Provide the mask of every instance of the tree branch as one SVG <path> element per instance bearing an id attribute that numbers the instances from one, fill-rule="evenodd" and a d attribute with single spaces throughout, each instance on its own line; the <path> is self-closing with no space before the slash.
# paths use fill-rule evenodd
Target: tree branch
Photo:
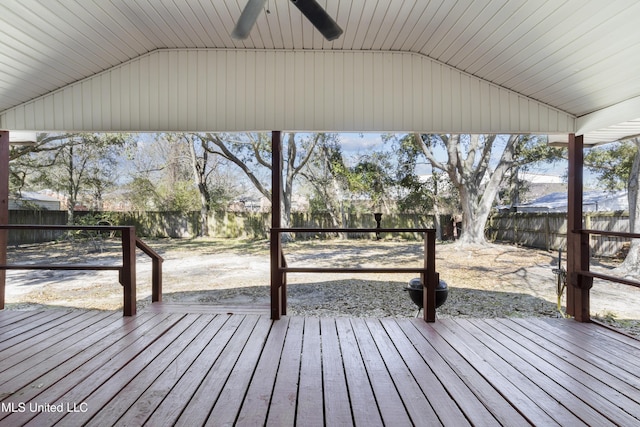
<path id="1" fill-rule="evenodd" d="M 271 200 L 271 192 L 266 189 L 251 170 L 248 167 L 245 163 L 228 149 L 223 141 L 215 134 L 207 133 L 204 137 L 208 141 L 216 145 L 220 150 L 225 158 L 237 165 L 245 174 L 259 191 L 262 194 L 269 200 Z M 216 154 L 215 150 L 209 150 L 209 146 L 205 148 L 209 151 Z"/>

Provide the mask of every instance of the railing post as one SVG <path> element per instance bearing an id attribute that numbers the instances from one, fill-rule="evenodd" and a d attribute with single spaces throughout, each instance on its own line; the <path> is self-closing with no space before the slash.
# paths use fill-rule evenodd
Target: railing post
<path id="1" fill-rule="evenodd" d="M 287 314 L 287 297 L 286 299 L 287 292 L 287 272 L 282 272 L 280 285 L 281 289 L 281 296 L 280 300 L 281 312 L 282 316 Z M 280 256 L 280 266 L 286 269 L 287 263 L 285 257 L 280 244 L 279 248 Z"/>
<path id="2" fill-rule="evenodd" d="M 281 131 L 272 131 L 272 166 L 271 217 L 270 252 L 271 282 L 271 319 L 278 320 L 283 313 L 283 306 L 286 306 L 286 289 L 283 289 L 283 274 L 279 271 L 282 265 L 281 254 L 281 236 L 278 230 L 281 228 L 281 195 L 282 186 Z"/>
<path id="3" fill-rule="evenodd" d="M 152 302 L 162 302 L 162 262 L 163 260 L 153 256 L 152 261 Z"/>
<path id="4" fill-rule="evenodd" d="M 123 264 L 120 276 L 120 282 L 124 288 L 124 316 L 132 316 L 136 314 L 136 252 L 136 236 L 135 227 L 127 227 L 122 229 L 122 240 Z"/>
<path id="5" fill-rule="evenodd" d="M 584 164 L 583 137 L 569 134 L 568 189 L 567 255 L 567 277 L 568 281 L 567 292 L 567 313 L 580 322 L 590 322 L 590 289 L 593 282 L 592 278 L 584 276 L 580 272 L 589 270 L 589 236 L 581 232 L 583 228 L 583 168 Z"/>
<path id="6" fill-rule="evenodd" d="M 423 311 L 424 321 L 429 322 L 435 322 L 436 314 L 436 289 L 438 278 L 436 271 L 435 258 L 435 248 L 436 244 L 435 233 L 434 231 L 425 232 L 424 253 L 424 263 L 425 273 L 421 274 L 421 280 L 425 289 L 423 291 Z"/>
<path id="7" fill-rule="evenodd" d="M 8 225 L 9 221 L 9 157 L 9 131 L 0 131 L 0 225 Z M 8 229 L 0 229 L 0 264 L 5 265 L 7 261 Z M 4 309 L 5 303 L 6 270 L 0 270 L 0 309 Z"/>
<path id="8" fill-rule="evenodd" d="M 271 228 L 270 247 L 270 279 L 271 283 L 270 290 L 271 320 L 279 320 L 282 314 L 283 308 L 283 295 L 282 291 L 283 279 L 284 274 L 279 271 L 282 265 L 282 253 L 280 239 L 280 234 L 278 230 Z"/>

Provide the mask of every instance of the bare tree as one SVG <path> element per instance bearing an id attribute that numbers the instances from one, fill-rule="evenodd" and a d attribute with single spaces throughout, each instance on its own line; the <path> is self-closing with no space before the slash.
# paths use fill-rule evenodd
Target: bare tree
<path id="1" fill-rule="evenodd" d="M 271 144 L 270 135 L 265 133 L 229 134 L 220 134 L 208 133 L 200 136 L 204 143 L 204 148 L 211 153 L 221 156 L 238 166 L 263 196 L 271 201 L 271 190 L 266 182 L 271 172 Z M 291 215 L 294 181 L 311 157 L 315 147 L 322 134 L 315 134 L 305 137 L 299 137 L 294 133 L 289 133 L 283 146 L 281 163 L 284 167 L 283 187 L 281 197 L 283 204 L 283 223 L 285 227 L 291 226 Z M 260 170 L 268 172 L 260 175 Z"/>
<path id="2" fill-rule="evenodd" d="M 301 173 L 312 189 L 310 200 L 312 212 L 321 212 L 329 215 L 333 228 L 342 228 L 346 226 L 345 198 L 348 191 L 348 182 L 344 172 L 347 168 L 344 161 L 339 139 L 337 134 L 324 134 L 316 146 L 316 154 L 310 160 L 306 169 Z"/>

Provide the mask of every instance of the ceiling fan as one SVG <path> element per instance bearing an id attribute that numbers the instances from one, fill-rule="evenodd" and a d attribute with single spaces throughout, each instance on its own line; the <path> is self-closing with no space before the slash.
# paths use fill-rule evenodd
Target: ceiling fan
<path id="1" fill-rule="evenodd" d="M 337 39 L 341 35 L 343 31 L 338 25 L 317 2 L 316 0 L 290 0 L 306 17 L 323 36 L 329 41 Z M 243 39 L 247 38 L 259 15 L 263 9 L 267 0 L 248 0 L 234 29 L 230 36 L 237 39 Z"/>

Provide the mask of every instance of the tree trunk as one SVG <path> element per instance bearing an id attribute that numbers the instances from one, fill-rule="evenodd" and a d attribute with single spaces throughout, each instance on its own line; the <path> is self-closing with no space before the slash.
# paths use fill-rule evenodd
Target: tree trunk
<path id="1" fill-rule="evenodd" d="M 484 233 L 485 223 L 488 217 L 489 211 L 490 209 L 483 208 L 472 200 L 477 197 L 474 193 L 461 188 L 460 191 L 460 195 L 463 215 L 462 222 L 462 230 L 461 235 L 458 240 L 461 244 L 477 244 L 482 245 L 486 244 L 486 239 Z"/>
<path id="2" fill-rule="evenodd" d="M 194 139 L 189 137 L 184 137 L 189 149 L 190 159 L 194 181 L 198 189 L 200 200 L 200 235 L 204 237 L 209 236 L 209 218 L 211 198 L 207 184 L 206 172 L 207 164 L 207 152 L 205 149 L 202 156 L 201 163 L 195 150 Z"/>
<path id="3" fill-rule="evenodd" d="M 629 221 L 629 231 L 632 233 L 638 233 L 640 226 L 640 210 L 638 204 L 640 201 L 638 197 L 640 186 L 640 138 L 635 138 L 633 141 L 637 149 L 629 178 L 628 189 Z M 623 274 L 637 273 L 640 266 L 640 239 L 631 239 L 629 251 L 624 261 L 616 270 Z"/>

